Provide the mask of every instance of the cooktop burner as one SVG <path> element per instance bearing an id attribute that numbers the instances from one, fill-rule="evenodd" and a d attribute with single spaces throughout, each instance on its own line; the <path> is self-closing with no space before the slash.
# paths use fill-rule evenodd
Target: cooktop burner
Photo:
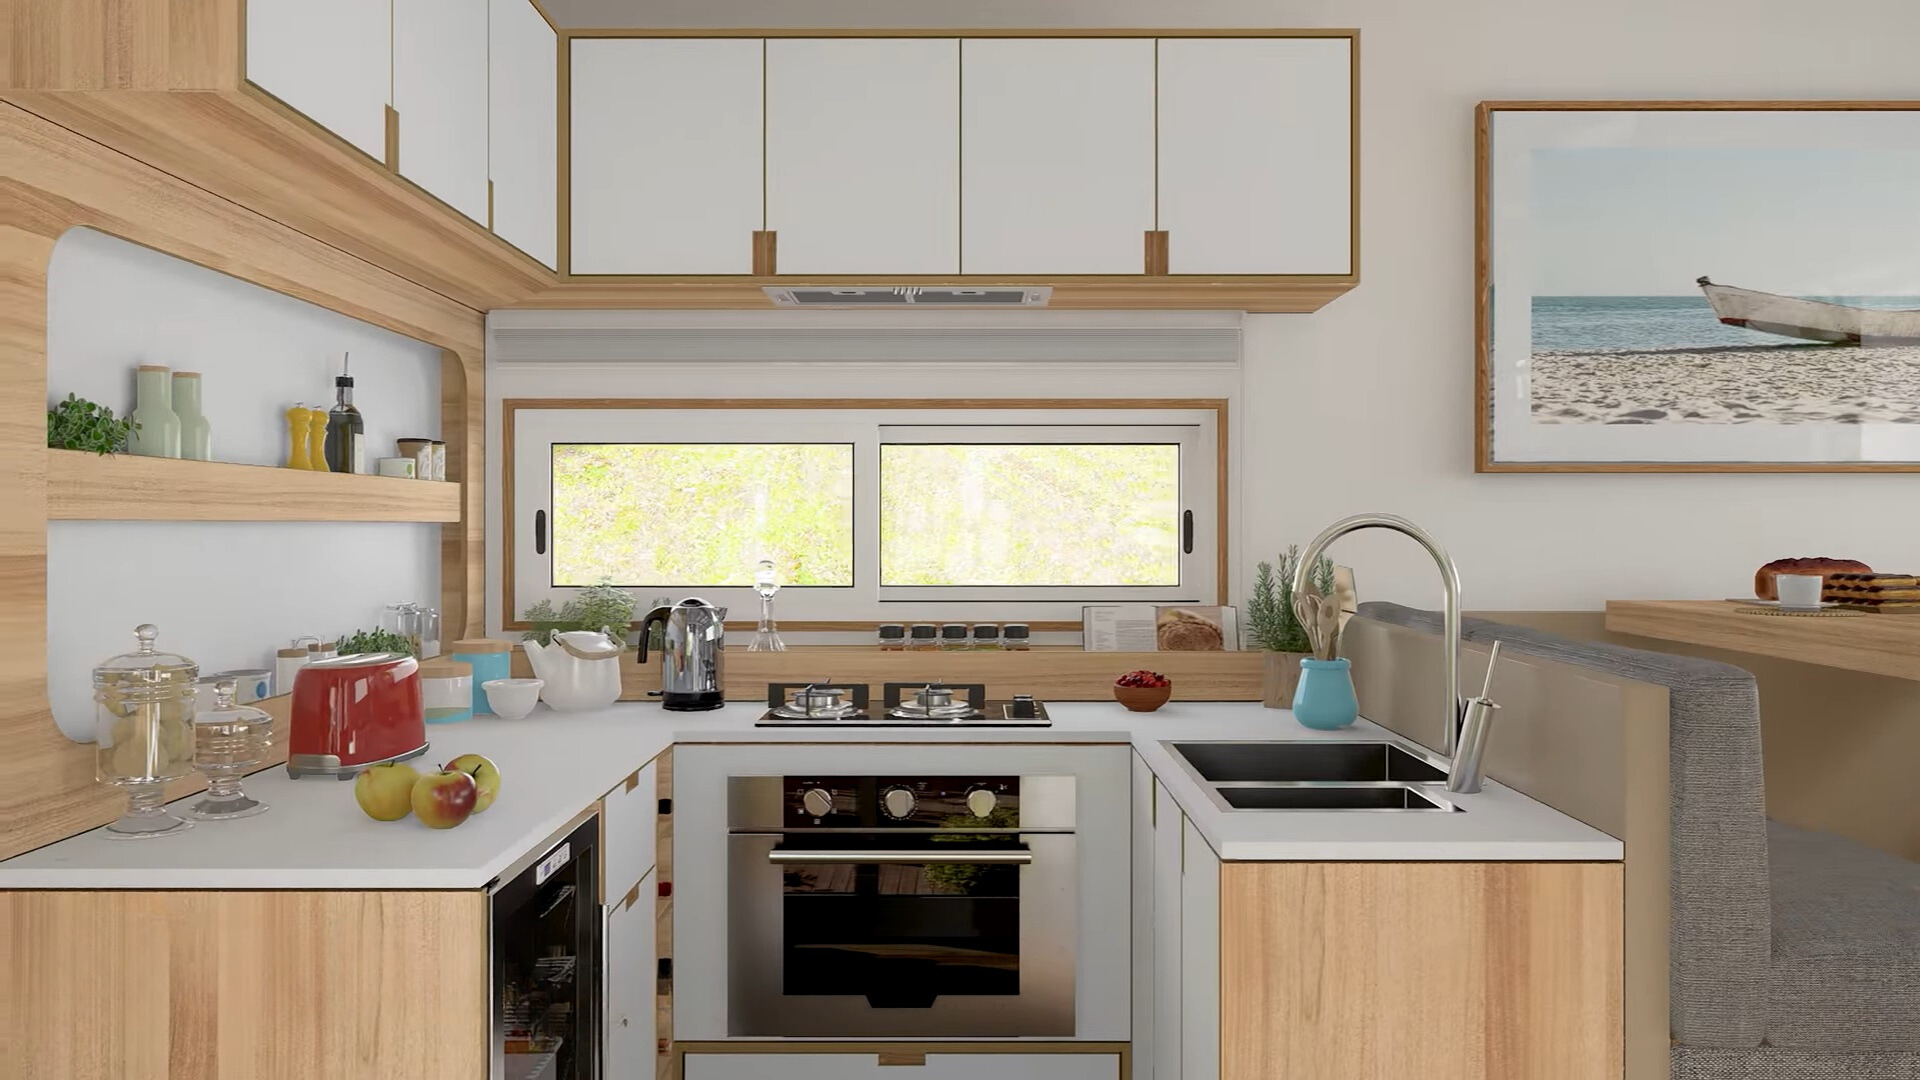
<path id="1" fill-rule="evenodd" d="M 821 682 L 809 684 L 771 683 L 768 689 L 769 710 L 756 721 L 756 726 L 948 726 L 1025 727 L 1050 726 L 1045 704 L 1028 695 L 1015 695 L 1007 701 L 988 699 L 984 684 L 949 686 L 936 682 L 884 683 L 880 709 L 870 708 L 870 691 L 866 685 Z"/>

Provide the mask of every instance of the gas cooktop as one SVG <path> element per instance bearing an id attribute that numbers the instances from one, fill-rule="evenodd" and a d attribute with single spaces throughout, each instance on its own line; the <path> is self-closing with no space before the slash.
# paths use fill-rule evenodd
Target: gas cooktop
<path id="1" fill-rule="evenodd" d="M 756 726 L 825 726 L 880 727 L 904 726 L 1043 727 L 1051 724 L 1044 702 L 1020 693 L 1007 700 L 988 699 L 983 683 L 948 687 L 938 682 L 885 682 L 879 709 L 872 708 L 868 685 L 820 682 L 808 684 L 770 683 L 768 690 L 769 710 L 756 721 Z"/>

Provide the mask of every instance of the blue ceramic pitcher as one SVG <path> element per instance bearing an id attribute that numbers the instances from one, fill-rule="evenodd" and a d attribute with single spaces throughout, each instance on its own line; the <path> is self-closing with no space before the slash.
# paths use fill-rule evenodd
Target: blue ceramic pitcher
<path id="1" fill-rule="evenodd" d="M 1303 658 L 1300 662 L 1302 671 L 1292 706 L 1294 718 L 1305 727 L 1321 730 L 1333 730 L 1351 726 L 1358 717 L 1357 702 L 1348 659 L 1322 660 Z"/>

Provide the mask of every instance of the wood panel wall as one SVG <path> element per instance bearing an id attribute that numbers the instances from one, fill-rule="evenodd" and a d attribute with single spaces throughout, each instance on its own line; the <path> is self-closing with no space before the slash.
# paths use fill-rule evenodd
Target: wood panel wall
<path id="1" fill-rule="evenodd" d="M 93 228 L 445 349 L 442 430 L 449 447 L 449 476 L 465 483 L 461 523 L 443 526 L 442 606 L 451 638 L 483 633 L 484 321 L 481 313 L 11 105 L 0 105 L 0 270 L 0 461 L 0 507 L 0 674 L 0 832 L 0 859 L 111 821 L 123 796 L 93 780 L 92 748 L 62 737 L 52 721 L 45 692 L 47 474 L 44 427 L 47 392 L 47 269 L 55 242 L 69 227 Z"/>
<path id="2" fill-rule="evenodd" d="M 133 1078 L 321 1080 L 348 1077 L 466 1080 L 487 1076 L 490 960 L 486 895 L 477 891 L 408 892 L 154 891 L 42 891 L 0 892 L 1 963 L 0 1057 L 8 1077 L 84 1080 Z"/>

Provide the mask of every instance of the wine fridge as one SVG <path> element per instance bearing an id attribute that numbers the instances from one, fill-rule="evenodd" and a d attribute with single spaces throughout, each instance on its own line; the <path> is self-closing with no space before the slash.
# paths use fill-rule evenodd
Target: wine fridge
<path id="1" fill-rule="evenodd" d="M 598 897 L 598 814 L 587 814 L 573 823 L 566 835 L 527 854 L 495 882 L 491 891 L 492 988 L 493 1016 L 489 1080 L 600 1080 L 600 989 L 604 947 Z"/>

